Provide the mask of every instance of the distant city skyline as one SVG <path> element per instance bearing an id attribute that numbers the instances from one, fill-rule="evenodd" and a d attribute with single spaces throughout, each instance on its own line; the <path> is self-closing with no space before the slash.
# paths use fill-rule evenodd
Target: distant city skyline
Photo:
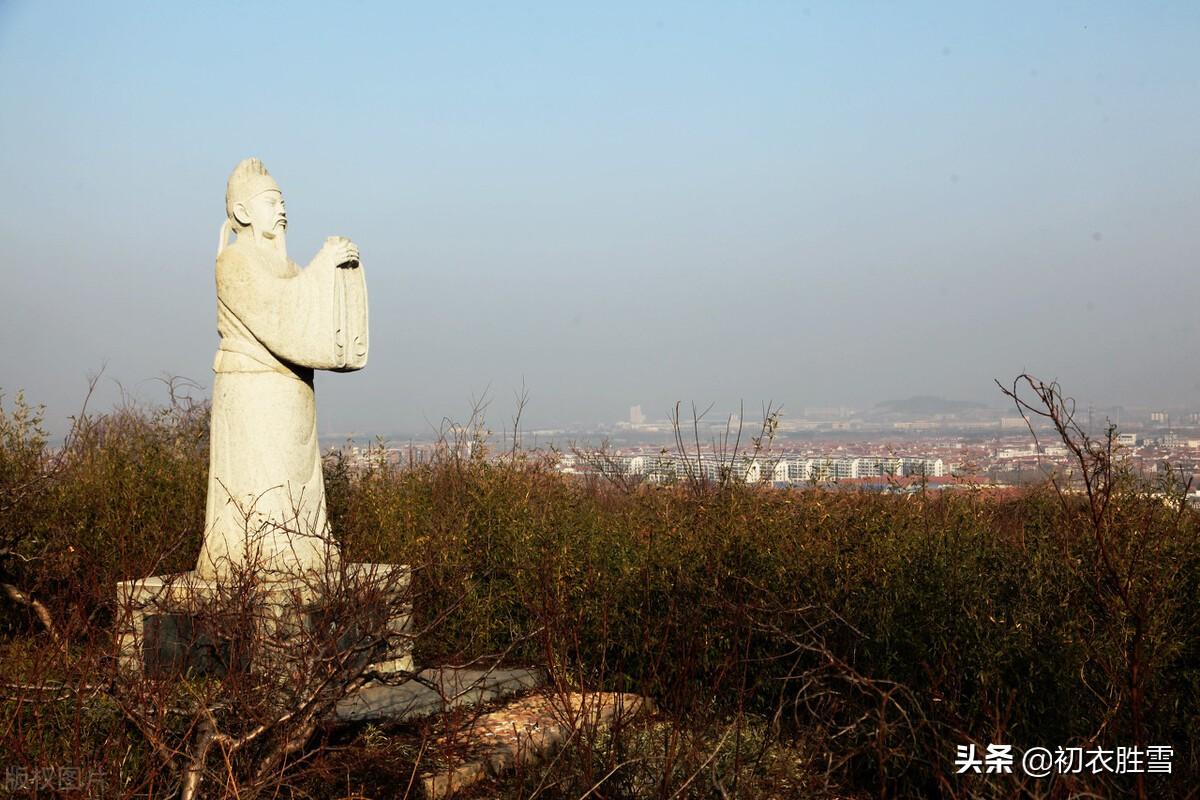
<path id="1" fill-rule="evenodd" d="M 306 264 L 327 234 L 349 235 L 361 248 L 371 305 L 371 361 L 362 373 L 317 380 L 321 434 L 429 431 L 469 415 L 473 398 L 489 396 L 492 429 L 503 430 L 527 389 L 526 422 L 541 429 L 618 422 L 636 405 L 652 421 L 680 402 L 753 417 L 762 406 L 860 408 L 921 395 L 1004 407 L 995 385 L 1025 371 L 1059 382 L 1081 405 L 1200 409 L 1198 233 L 1200 216 L 1200 5 L 1189 3 L 840 4 L 718 3 L 404 6 L 397 4 L 159 4 L 0 0 L 0 154 L 3 311 L 0 315 L 0 393 L 46 404 L 49 428 L 60 433 L 83 399 L 89 373 L 106 368 L 92 406 L 99 411 L 128 396 L 161 401 L 160 375 L 186 376 L 206 398 L 216 344 L 213 263 L 226 177 L 240 158 L 260 156 L 281 184 L 288 203 L 290 256 Z"/>
<path id="2" fill-rule="evenodd" d="M 777 441 L 818 441 L 824 436 L 834 436 L 844 443 L 874 446 L 893 440 L 907 441 L 927 436 L 956 436 L 976 440 L 1028 436 L 1029 425 L 1048 434 L 1048 422 L 1033 415 L 1023 418 L 1010 402 L 991 405 L 920 396 L 899 401 L 883 402 L 867 409 L 806 407 L 791 411 L 777 404 L 770 409 L 775 420 L 774 434 Z M 392 429 L 372 431 L 322 431 L 323 446 L 337 448 L 348 442 L 394 446 L 462 437 L 469 423 L 491 433 L 489 447 L 509 447 L 515 421 L 522 446 L 534 448 L 561 447 L 608 442 L 618 446 L 677 446 L 675 409 L 661 416 L 649 417 L 639 405 L 632 405 L 627 419 L 571 422 L 557 427 L 542 426 L 526 418 L 502 420 L 484 413 L 471 422 L 467 416 L 443 420 L 440 426 L 411 431 Z M 1101 437 L 1107 425 L 1115 425 L 1121 437 L 1157 438 L 1175 431 L 1200 444 L 1200 408 L 1076 405 L 1076 421 L 1093 436 Z M 746 443 L 760 432 L 765 418 L 744 408 L 745 416 L 713 408 L 696 409 L 680 404 L 678 426 L 690 448 L 697 432 L 705 449 L 719 440 L 739 438 Z"/>

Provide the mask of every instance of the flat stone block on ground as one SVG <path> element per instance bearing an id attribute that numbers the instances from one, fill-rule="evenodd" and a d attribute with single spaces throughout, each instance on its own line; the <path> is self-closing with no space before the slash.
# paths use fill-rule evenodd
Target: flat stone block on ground
<path id="1" fill-rule="evenodd" d="M 394 685 L 380 684 L 370 685 L 339 701 L 334 712 L 340 722 L 401 721 L 495 700 L 532 690 L 545 684 L 544 674 L 540 670 L 522 669 L 432 668 L 422 670 L 414 678 Z"/>
<path id="2" fill-rule="evenodd" d="M 519 767 L 529 767 L 544 763 L 580 731 L 592 733 L 642 714 L 653 713 L 654 705 L 650 700 L 633 694 L 596 692 L 557 694 L 537 693 L 475 718 L 435 740 L 432 750 L 447 761 L 446 766 L 420 775 L 425 798 L 440 800 Z"/>

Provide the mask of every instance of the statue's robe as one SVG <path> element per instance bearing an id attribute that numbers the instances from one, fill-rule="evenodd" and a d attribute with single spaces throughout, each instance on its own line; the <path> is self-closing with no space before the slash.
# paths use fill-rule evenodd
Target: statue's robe
<path id="1" fill-rule="evenodd" d="M 218 331 L 222 340 L 215 358 L 205 536 L 197 567 L 199 577 L 216 578 L 246 564 L 295 577 L 332 564 L 337 552 L 329 537 L 321 459 L 316 428 L 313 370 L 351 371 L 364 367 L 368 352 L 367 297 L 362 268 L 341 268 L 320 258 L 304 270 L 283 256 L 241 238 L 219 254 L 216 265 Z"/>

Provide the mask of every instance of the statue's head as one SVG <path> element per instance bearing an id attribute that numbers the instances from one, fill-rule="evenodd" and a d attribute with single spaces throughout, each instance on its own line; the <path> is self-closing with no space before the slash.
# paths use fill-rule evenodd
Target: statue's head
<path id="1" fill-rule="evenodd" d="M 286 212 L 280 188 L 258 158 L 248 158 L 240 162 L 233 171 L 228 181 L 226 197 L 226 210 L 230 226 L 236 233 L 250 232 L 252 236 L 273 239 L 282 236 L 286 231 L 287 223 Z"/>

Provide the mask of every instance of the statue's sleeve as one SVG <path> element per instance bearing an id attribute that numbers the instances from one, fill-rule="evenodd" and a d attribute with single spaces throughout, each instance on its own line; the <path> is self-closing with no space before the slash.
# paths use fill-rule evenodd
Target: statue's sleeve
<path id="1" fill-rule="evenodd" d="M 355 268 L 334 268 L 334 279 L 339 296 L 334 304 L 339 314 L 335 319 L 335 359 L 339 365 L 331 368 L 340 371 L 352 371 L 365 367 L 368 354 L 368 313 L 367 294 L 363 270 L 360 266 Z"/>
<path id="2" fill-rule="evenodd" d="M 318 261 L 290 276 L 273 275 L 263 266 L 230 247 L 217 259 L 217 297 L 258 341 L 277 357 L 298 366 L 328 370 L 351 371 L 365 367 L 368 347 L 366 286 L 361 268 L 345 269 Z"/>

